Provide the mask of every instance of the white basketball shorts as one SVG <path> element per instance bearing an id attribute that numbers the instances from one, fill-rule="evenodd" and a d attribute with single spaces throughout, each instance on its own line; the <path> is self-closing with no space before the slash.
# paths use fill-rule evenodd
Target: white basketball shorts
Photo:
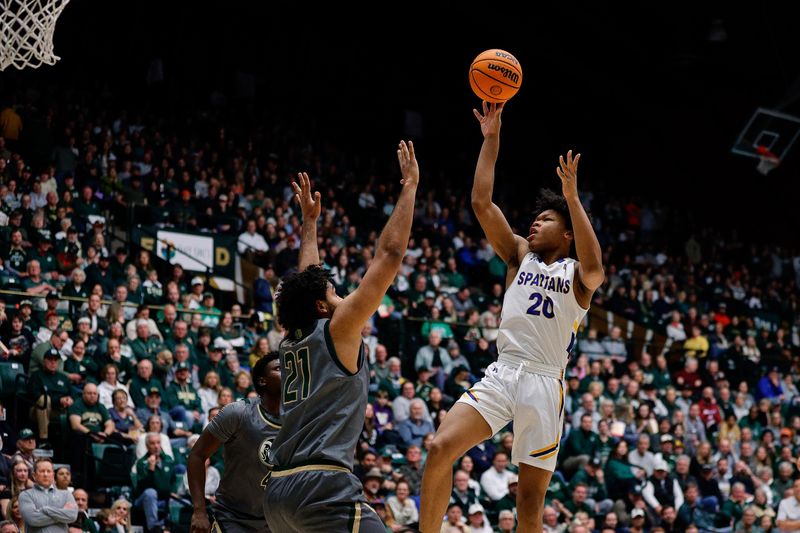
<path id="1" fill-rule="evenodd" d="M 458 401 L 472 406 L 482 415 L 495 435 L 512 420 L 514 437 L 511 461 L 516 465 L 522 463 L 553 472 L 555 468 L 563 426 L 564 406 L 563 380 L 530 371 L 519 366 L 511 366 L 502 362 L 495 362 L 488 367 L 484 378 L 468 390 Z"/>

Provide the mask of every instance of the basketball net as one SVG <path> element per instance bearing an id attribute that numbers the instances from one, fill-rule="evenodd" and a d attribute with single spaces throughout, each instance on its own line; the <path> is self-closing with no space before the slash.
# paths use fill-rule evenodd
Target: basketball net
<path id="1" fill-rule="evenodd" d="M 53 37 L 57 20 L 70 0 L 0 0 L 0 71 L 10 66 L 20 69 L 28 67 L 37 68 L 43 64 L 54 65 L 60 58 L 54 54 Z"/>
<path id="2" fill-rule="evenodd" d="M 780 164 L 780 158 L 777 156 L 764 146 L 757 146 L 756 151 L 759 155 L 759 162 L 757 166 L 757 171 L 763 175 L 766 175 Z"/>

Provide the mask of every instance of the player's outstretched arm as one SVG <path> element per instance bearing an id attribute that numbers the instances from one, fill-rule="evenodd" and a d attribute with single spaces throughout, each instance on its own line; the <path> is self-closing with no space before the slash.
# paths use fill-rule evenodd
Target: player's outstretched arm
<path id="1" fill-rule="evenodd" d="M 499 150 L 499 135 L 501 123 L 501 116 L 504 104 L 488 103 L 484 101 L 482 106 L 483 114 L 473 108 L 473 112 L 479 122 L 484 139 L 476 167 L 471 199 L 473 209 L 490 243 L 496 252 L 506 264 L 515 265 L 519 263 L 520 251 L 524 254 L 527 249 L 527 241 L 521 237 L 515 235 L 499 207 L 492 202 L 493 188 L 495 173 L 495 165 Z"/>
<path id="2" fill-rule="evenodd" d="M 306 172 L 300 172 L 298 176 L 298 182 L 292 182 L 292 187 L 295 193 L 294 197 L 301 210 L 303 217 L 303 222 L 301 232 L 301 243 L 298 270 L 302 271 L 311 265 L 318 265 L 320 261 L 317 240 L 317 221 L 321 212 L 321 197 L 318 191 L 311 193 L 311 182 Z"/>
<path id="3" fill-rule="evenodd" d="M 578 165 L 581 155 L 577 154 L 573 159 L 572 150 L 568 150 L 566 161 L 562 155 L 559 159 L 559 167 L 555 170 L 562 182 L 562 193 L 566 200 L 572 221 L 575 245 L 579 263 L 576 274 L 580 282 L 576 288 L 579 303 L 584 307 L 589 306 L 593 292 L 603 283 L 605 275 L 602 263 L 602 254 L 600 245 L 587 214 L 580 201 L 577 186 L 577 173 Z"/>
<path id="4" fill-rule="evenodd" d="M 205 492 L 206 474 L 206 462 L 217 450 L 223 444 L 207 430 L 202 432 L 200 437 L 192 448 L 187 463 L 188 485 L 194 509 L 191 520 L 190 533 L 209 533 L 211 527 L 206 508 Z"/>
<path id="5" fill-rule="evenodd" d="M 397 151 L 397 155 L 402 175 L 402 190 L 393 211 L 380 236 L 374 258 L 362 281 L 357 289 L 338 304 L 330 323 L 330 332 L 340 362 L 351 372 L 355 373 L 358 369 L 358 359 L 363 325 L 377 309 L 387 290 L 395 278 L 407 248 L 414 213 L 415 197 L 419 181 L 419 170 L 413 143 L 401 141 Z"/>

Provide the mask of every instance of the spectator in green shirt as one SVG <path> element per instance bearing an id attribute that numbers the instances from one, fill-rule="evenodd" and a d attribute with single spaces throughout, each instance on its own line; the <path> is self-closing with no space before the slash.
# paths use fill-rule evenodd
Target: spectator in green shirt
<path id="1" fill-rule="evenodd" d="M 58 371 L 58 367 L 61 362 L 61 356 L 56 348 L 52 348 L 44 354 L 43 367 L 32 374 L 29 383 L 29 388 L 32 395 L 36 400 L 30 411 L 30 416 L 37 421 L 39 430 L 40 448 L 50 448 L 48 441 L 48 426 L 51 419 L 58 417 L 74 404 L 71 395 L 70 381 L 67 375 Z"/>
<path id="2" fill-rule="evenodd" d="M 187 427 L 191 427 L 196 422 L 203 420 L 202 403 L 199 395 L 189 378 L 190 374 L 190 366 L 187 362 L 183 361 L 176 364 L 174 381 L 167 387 L 166 394 L 166 406 L 168 407 L 170 415 L 177 421 L 184 421 Z"/>
<path id="3" fill-rule="evenodd" d="M 147 532 L 153 533 L 161 531 L 164 525 L 163 519 L 159 519 L 158 510 L 165 507 L 175 481 L 176 474 L 173 459 L 161 450 L 160 435 L 152 433 L 146 436 L 147 454 L 136 463 L 136 473 L 133 493 L 134 501 L 134 506 L 142 509 L 145 515 Z"/>

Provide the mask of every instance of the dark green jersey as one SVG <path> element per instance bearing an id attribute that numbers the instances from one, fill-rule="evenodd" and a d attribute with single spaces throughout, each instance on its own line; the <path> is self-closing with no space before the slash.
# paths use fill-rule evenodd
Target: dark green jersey
<path id="1" fill-rule="evenodd" d="M 363 344 L 359 348 L 358 371 L 353 375 L 342 365 L 337 355 L 330 335 L 328 318 L 316 321 L 311 331 L 287 336 L 280 345 L 282 395 L 281 400 L 281 417 L 282 427 L 273 444 L 270 460 L 278 469 L 300 464 L 317 463 L 342 465 L 352 470 L 355 449 L 364 421 L 369 376 L 367 367 L 364 363 Z"/>

